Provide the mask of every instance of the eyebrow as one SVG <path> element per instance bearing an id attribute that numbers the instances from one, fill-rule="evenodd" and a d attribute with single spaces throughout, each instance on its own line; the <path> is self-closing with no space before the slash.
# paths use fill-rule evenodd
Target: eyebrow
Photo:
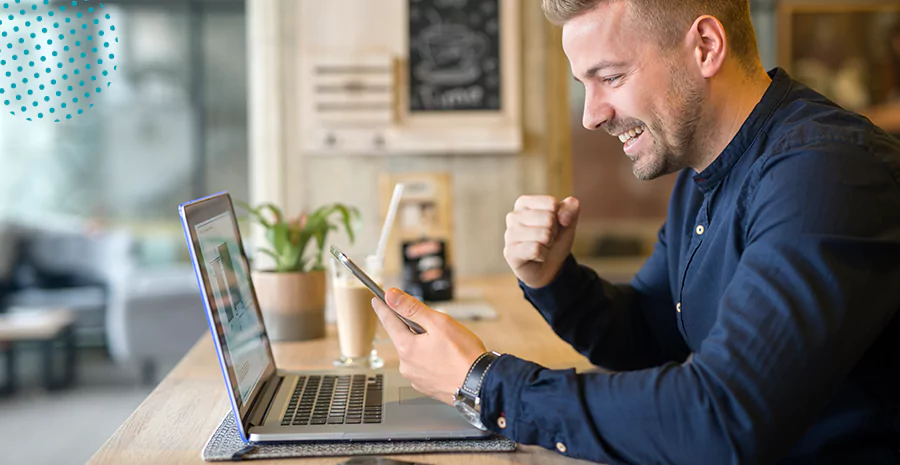
<path id="1" fill-rule="evenodd" d="M 604 69 L 612 67 L 620 67 L 625 65 L 626 63 L 622 61 L 601 61 L 596 64 L 587 70 L 584 77 L 591 78 L 597 74 Z M 583 82 L 577 77 L 573 76 L 574 80 L 580 83 Z"/>

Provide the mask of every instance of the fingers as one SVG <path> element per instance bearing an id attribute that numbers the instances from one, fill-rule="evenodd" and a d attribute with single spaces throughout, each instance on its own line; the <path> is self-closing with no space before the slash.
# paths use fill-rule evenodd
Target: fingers
<path id="1" fill-rule="evenodd" d="M 505 244 L 512 245 L 523 242 L 536 242 L 546 247 L 552 247 L 553 241 L 553 233 L 550 228 L 540 227 L 529 227 L 525 227 L 511 228 L 506 230 L 505 235 Z"/>
<path id="2" fill-rule="evenodd" d="M 550 210 L 517 210 L 507 214 L 506 221 L 507 228 L 511 228 L 521 226 L 538 227 L 551 228 L 556 224 L 557 218 L 555 212 Z"/>
<path id="3" fill-rule="evenodd" d="M 575 197 L 568 197 L 559 204 L 558 217 L 559 224 L 565 227 L 575 224 L 577 224 L 578 217 L 580 212 L 580 203 Z"/>
<path id="4" fill-rule="evenodd" d="M 515 244 L 507 245 L 504 252 L 507 259 L 522 263 L 531 261 L 538 262 L 544 262 L 549 254 L 549 248 L 537 242 L 522 242 Z"/>
<path id="5" fill-rule="evenodd" d="M 418 320 L 427 320 L 431 317 L 430 313 L 435 312 L 417 299 L 395 288 L 390 288 L 385 294 L 385 299 L 392 309 L 405 317 L 418 322 Z"/>
<path id="6" fill-rule="evenodd" d="M 404 338 L 412 335 L 405 324 L 382 302 L 378 298 L 373 298 L 371 302 L 373 308 L 392 341 L 397 344 Z"/>
<path id="7" fill-rule="evenodd" d="M 515 204 L 514 210 L 543 210 L 555 212 L 558 207 L 558 202 L 554 197 L 545 195 L 525 195 L 518 198 Z"/>

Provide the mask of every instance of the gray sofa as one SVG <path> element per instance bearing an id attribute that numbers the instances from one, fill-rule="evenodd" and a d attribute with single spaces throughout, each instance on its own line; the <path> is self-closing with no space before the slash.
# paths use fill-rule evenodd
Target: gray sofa
<path id="1" fill-rule="evenodd" d="M 0 276 L 5 282 L 6 291 L 2 304 L 4 310 L 28 308 L 64 307 L 76 312 L 76 334 L 80 344 L 94 345 L 103 343 L 103 334 L 105 330 L 105 318 L 111 295 L 118 291 L 114 286 L 114 278 L 128 272 L 131 266 L 132 241 L 126 233 L 111 231 L 85 231 L 66 228 L 41 228 L 15 224 L 6 224 L 0 237 L 0 268 L 6 272 Z"/>
<path id="2" fill-rule="evenodd" d="M 133 271 L 121 286 L 124 292 L 118 296 L 122 301 L 113 303 L 109 308 L 106 322 L 109 351 L 113 358 L 121 363 L 131 363 L 140 369 L 144 384 L 154 384 L 163 373 L 159 371 L 161 367 L 170 367 L 184 355 L 209 328 L 193 269 L 189 265 L 162 269 L 152 269 Z"/>
<path id="3" fill-rule="evenodd" d="M 119 363 L 139 368 L 144 382 L 151 383 L 158 379 L 157 367 L 176 362 L 208 328 L 195 278 L 189 265 L 177 265 L 161 269 L 144 269 L 136 266 L 136 243 L 128 232 L 80 227 L 55 229 L 0 223 L 0 312 L 29 308 L 64 307 L 76 312 L 76 337 L 81 345 L 97 345 L 106 346 L 112 358 Z"/>

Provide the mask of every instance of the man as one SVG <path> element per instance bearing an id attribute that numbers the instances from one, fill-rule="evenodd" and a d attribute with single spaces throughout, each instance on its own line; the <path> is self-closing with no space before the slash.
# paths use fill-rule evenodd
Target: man
<path id="1" fill-rule="evenodd" d="M 759 59 L 747 0 L 542 0 L 546 16 L 563 27 L 563 45 L 574 75 L 585 87 L 584 127 L 619 136 L 640 180 L 679 173 L 655 251 L 629 286 L 615 286 L 576 264 L 570 252 L 579 210 L 578 200 L 522 196 L 507 219 L 505 256 L 526 296 L 560 336 L 596 364 L 618 372 L 611 374 L 553 371 L 509 355 L 484 354 L 484 344 L 462 326 L 394 289 L 386 295 L 392 307 L 427 328 L 427 335 L 413 336 L 381 303 L 372 303 L 399 350 L 401 372 L 422 392 L 478 415 L 472 419 L 517 441 L 556 449 L 562 454 L 601 462 L 709 464 L 746 463 L 900 463 L 900 324 L 895 316 L 900 305 L 900 144 L 864 118 L 839 108 L 778 69 L 765 73 Z"/>

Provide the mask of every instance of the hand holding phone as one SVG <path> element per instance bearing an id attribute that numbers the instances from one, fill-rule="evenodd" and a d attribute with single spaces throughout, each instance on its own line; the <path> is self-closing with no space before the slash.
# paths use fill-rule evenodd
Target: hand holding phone
<path id="1" fill-rule="evenodd" d="M 377 283 L 373 280 L 348 257 L 335 246 L 331 246 L 330 250 L 332 255 L 344 266 L 381 301 L 390 308 L 385 301 L 385 293 Z M 394 314 L 406 324 L 410 331 L 416 334 L 423 334 L 427 331 L 418 324 L 399 314 L 395 310 L 391 309 Z"/>

